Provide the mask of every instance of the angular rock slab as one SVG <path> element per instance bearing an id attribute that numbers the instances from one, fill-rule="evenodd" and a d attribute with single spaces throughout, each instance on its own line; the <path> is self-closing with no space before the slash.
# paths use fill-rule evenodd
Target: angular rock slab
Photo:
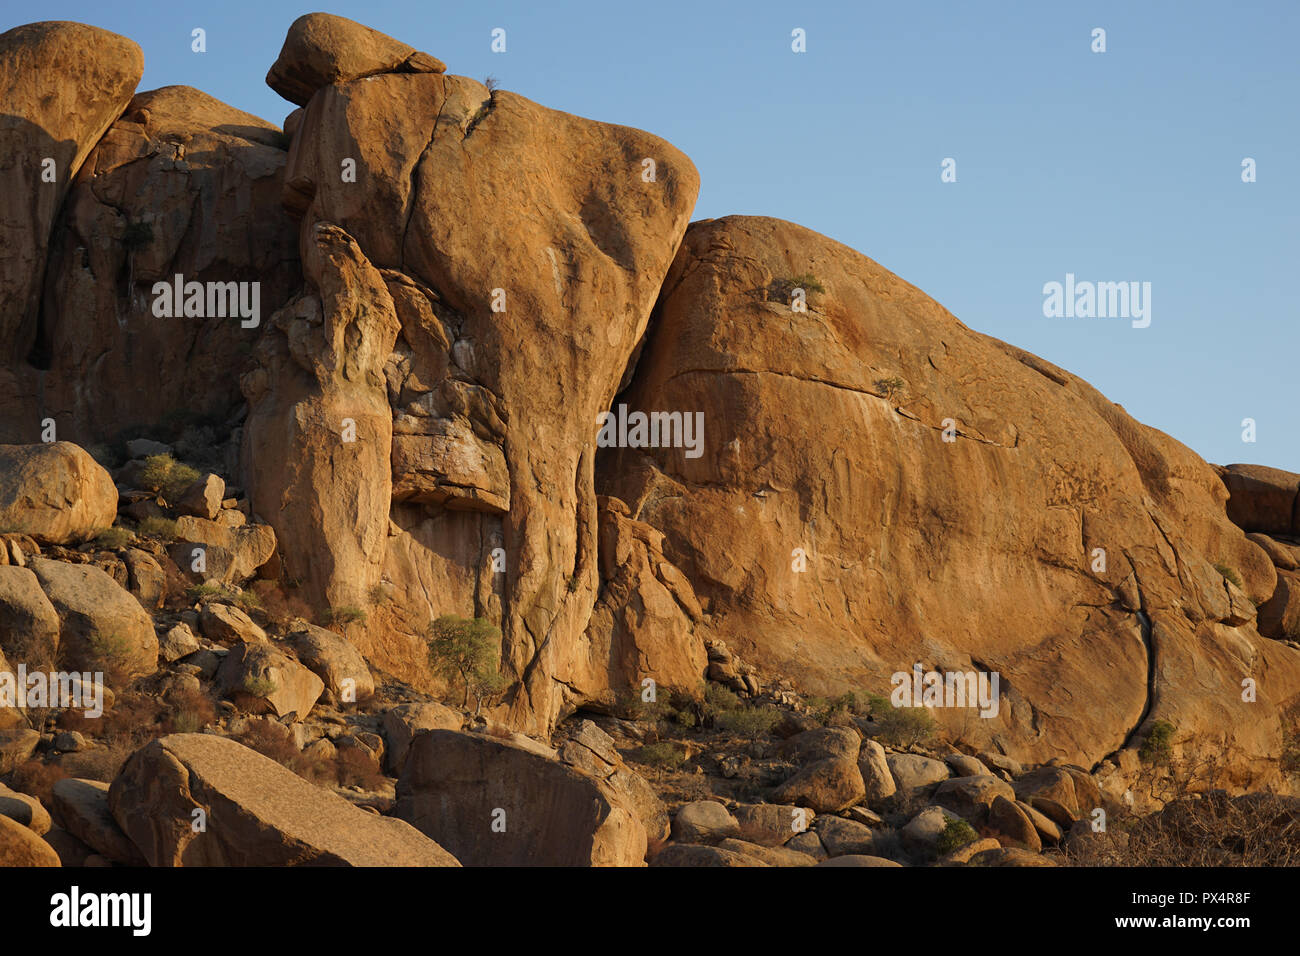
<path id="1" fill-rule="evenodd" d="M 305 865 L 382 866 L 459 866 L 453 855 L 405 823 L 363 811 L 337 795 L 314 786 L 277 763 L 233 741 L 211 735 L 181 734 L 158 738 L 131 756 L 109 790 L 109 805 L 116 820 L 152 866 L 282 866 Z M 192 825 L 196 808 L 206 811 L 206 831 L 195 834 Z"/>
<path id="2" fill-rule="evenodd" d="M 488 736 L 445 730 L 417 734 L 411 743 L 397 788 L 397 803 L 392 813 L 445 846 L 466 866 L 643 866 L 647 847 L 646 831 L 633 809 L 626 807 L 595 781 L 572 768 L 538 754 Z M 503 833 L 493 830 L 494 820 L 505 826 Z"/>

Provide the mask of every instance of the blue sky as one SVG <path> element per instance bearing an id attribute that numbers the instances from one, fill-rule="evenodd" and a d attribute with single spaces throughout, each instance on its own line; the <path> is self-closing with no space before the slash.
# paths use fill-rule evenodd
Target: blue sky
<path id="1" fill-rule="evenodd" d="M 1300 266 L 1300 122 L 1299 4 L 1291 0 L 1221 3 L 928 2 L 924 3 L 710 2 L 422 2 L 371 0 L 322 8 L 373 26 L 443 59 L 453 73 L 485 78 L 548 106 L 653 131 L 691 155 L 703 178 L 695 218 L 757 213 L 793 220 L 854 247 L 932 295 L 968 325 L 1036 353 L 1086 379 L 1142 421 L 1166 431 L 1213 462 L 1260 462 L 1300 472 L 1300 416 L 1294 413 L 1300 344 L 1300 311 L 1294 293 Z M 37 18 L 79 20 L 131 36 L 145 51 L 143 89 L 189 84 L 244 110 L 280 123 L 292 107 L 263 84 L 292 19 L 319 7 L 235 0 L 220 4 L 48 2 L 40 9 L 3 0 L 0 30 Z M 1042 286 L 1069 272 L 1084 280 L 1151 282 L 1151 327 L 1135 330 L 1127 320 L 1044 318 Z M 207 30 L 207 53 L 190 52 L 190 30 Z M 508 31 L 504 55 L 489 50 L 493 27 Z M 1241 182 L 1242 158 L 1256 159 L 1258 182 Z M 807 31 L 807 53 L 791 52 L 791 29 Z M 940 163 L 956 159 L 957 183 L 940 182 Z M 1257 420 L 1257 443 L 1243 444 L 1241 421 Z M 1106 53 L 1091 52 L 1091 32 L 1106 29 Z"/>

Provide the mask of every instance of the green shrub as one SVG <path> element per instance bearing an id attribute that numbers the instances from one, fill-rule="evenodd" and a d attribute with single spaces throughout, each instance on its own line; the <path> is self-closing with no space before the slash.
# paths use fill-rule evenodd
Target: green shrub
<path id="1" fill-rule="evenodd" d="M 719 684 L 709 683 L 705 689 L 702 700 L 699 705 L 700 715 L 704 722 L 713 725 L 723 713 L 739 708 L 741 704 L 739 697 L 729 689 Z"/>
<path id="2" fill-rule="evenodd" d="M 877 728 L 876 739 L 897 748 L 919 745 L 932 737 L 936 731 L 937 725 L 928 709 L 923 707 L 894 707 L 888 698 L 872 694 L 868 699 L 869 714 Z"/>
<path id="3" fill-rule="evenodd" d="M 665 741 L 647 745 L 632 753 L 632 758 L 635 762 L 660 769 L 671 770 L 679 768 L 685 760 L 685 754 L 675 743 Z"/>
<path id="4" fill-rule="evenodd" d="M 465 691 L 462 706 L 467 706 L 470 694 L 475 697 L 477 714 L 485 700 L 504 690 L 508 682 L 499 672 L 501 633 L 499 629 L 484 618 L 467 619 L 452 615 L 443 615 L 430 623 L 427 632 L 429 666 L 436 672 L 448 678 L 459 677 L 463 683 Z"/>
<path id="5" fill-rule="evenodd" d="M 125 666 L 132 648 L 128 640 L 114 632 L 106 634 L 95 632 L 88 639 L 89 656 L 91 663 L 91 670 L 102 672 L 110 687 L 119 688 L 126 682 Z"/>
<path id="6" fill-rule="evenodd" d="M 276 683 L 270 678 L 247 675 L 240 688 L 243 692 L 255 697 L 264 698 L 275 692 L 277 688 Z"/>
<path id="7" fill-rule="evenodd" d="M 758 737 L 770 732 L 781 719 L 781 713 L 773 709 L 748 706 L 724 712 L 717 717 L 717 727 L 747 737 Z"/>
<path id="8" fill-rule="evenodd" d="M 860 707 L 856 695 L 851 692 L 847 692 L 837 697 L 811 697 L 806 699 L 805 703 L 809 708 L 811 716 L 820 723 L 824 725 L 830 725 L 838 716 L 860 712 Z"/>
<path id="9" fill-rule="evenodd" d="M 979 835 L 967 821 L 959 819 L 949 819 L 937 840 L 936 849 L 940 855 L 946 855 L 977 840 Z"/>
<path id="10" fill-rule="evenodd" d="M 901 377 L 889 377 L 880 379 L 875 382 L 875 386 L 882 391 L 887 399 L 892 400 L 896 397 L 902 395 L 904 391 L 906 383 Z"/>
<path id="11" fill-rule="evenodd" d="M 241 609 L 246 611 L 263 609 L 263 603 L 260 596 L 252 590 L 244 590 L 222 589 L 226 599 Z"/>
<path id="12" fill-rule="evenodd" d="M 768 290 L 769 296 L 776 299 L 788 301 L 792 295 L 795 289 L 803 289 L 806 295 L 825 293 L 825 289 L 816 277 L 809 272 L 791 277 L 774 279 L 770 284 Z"/>
<path id="13" fill-rule="evenodd" d="M 150 490 L 160 493 L 169 504 L 174 504 L 189 486 L 202 477 L 201 473 L 189 465 L 175 461 L 168 453 L 146 457 L 139 474 L 139 482 Z"/>
<path id="14" fill-rule="evenodd" d="M 322 620 L 327 625 L 334 624 L 347 625 L 360 622 L 364 623 L 367 618 L 367 612 L 362 608 L 355 606 L 341 606 L 334 608 L 327 608 L 322 614 Z"/>
<path id="15" fill-rule="evenodd" d="M 117 550 L 130 544 L 134 537 L 129 530 L 120 526 L 115 526 L 99 531 L 94 537 L 94 542 L 101 547 L 110 550 Z"/>
<path id="16" fill-rule="evenodd" d="M 1214 566 L 1221 576 L 1234 585 L 1239 588 L 1243 587 L 1242 579 L 1235 569 L 1228 565 L 1223 563 L 1216 563 Z"/>
<path id="17" fill-rule="evenodd" d="M 175 520 L 159 517 L 147 517 L 139 522 L 137 526 L 137 534 L 158 539 L 165 543 L 172 543 L 177 537 L 177 524 Z"/>
<path id="18" fill-rule="evenodd" d="M 1172 739 L 1175 728 L 1170 722 L 1163 720 L 1156 720 L 1153 725 L 1139 751 L 1139 757 L 1142 762 L 1155 765 L 1166 765 L 1170 762 L 1172 755 Z"/>
<path id="19" fill-rule="evenodd" d="M 211 599 L 222 598 L 229 598 L 230 592 L 226 589 L 216 585 L 204 583 L 188 587 L 185 592 L 189 603 L 197 603 Z"/>

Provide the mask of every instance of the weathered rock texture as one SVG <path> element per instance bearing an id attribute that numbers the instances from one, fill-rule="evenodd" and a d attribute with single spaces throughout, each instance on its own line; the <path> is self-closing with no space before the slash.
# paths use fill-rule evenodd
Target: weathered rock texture
<path id="1" fill-rule="evenodd" d="M 1089 765 L 1134 740 L 1145 721 L 1167 718 L 1184 738 L 1199 733 L 1233 747 L 1232 774 L 1238 784 L 1272 776 L 1280 748 L 1279 709 L 1297 694 L 1300 661 L 1294 651 L 1258 636 L 1251 602 L 1272 596 L 1276 572 L 1265 554 L 1226 519 L 1224 487 L 1208 464 L 1162 433 L 1136 422 L 1082 381 L 1034 356 L 967 329 L 937 303 L 870 260 L 807 229 L 773 219 L 734 217 L 693 225 L 665 283 L 656 323 L 629 389 L 619 397 L 633 409 L 705 412 L 704 454 L 688 459 L 681 449 L 621 450 L 600 463 L 601 489 L 629 503 L 633 517 L 665 532 L 664 552 L 691 580 L 720 636 L 768 671 L 796 676 L 807 690 L 890 692 L 890 676 L 921 661 L 927 670 L 1000 672 L 1002 699 L 997 718 L 979 719 L 970 708 L 933 713 L 969 741 L 1022 759 L 1058 757 Z M 801 313 L 775 294 L 785 279 L 812 273 L 823 288 Z M 1214 564 L 1236 568 L 1246 593 L 1229 584 Z M 1259 703 L 1242 701 L 1242 680 L 1256 680 Z"/>
<path id="2" fill-rule="evenodd" d="M 492 737 L 449 730 L 434 730 L 416 735 L 410 745 L 398 787 L 394 815 L 407 821 L 451 851 L 465 865 L 637 866 L 643 863 L 647 846 L 647 833 L 636 812 L 605 783 L 549 758 Z"/>
<path id="3" fill-rule="evenodd" d="M 441 61 L 368 27 L 342 17 L 323 13 L 312 13 L 300 17 L 291 25 L 279 57 L 266 76 L 267 84 L 285 98 L 299 105 L 305 105 L 316 90 L 330 84 L 385 73 L 443 73 L 446 67 Z"/>
<path id="4" fill-rule="evenodd" d="M 597 414 L 609 406 L 647 322 L 659 285 L 683 232 L 699 184 L 690 160 L 661 140 L 636 130 L 583 120 L 452 75 L 386 73 L 322 87 L 310 100 L 291 149 L 284 201 L 302 220 L 302 249 L 311 285 L 334 282 L 347 291 L 345 310 L 326 301 L 322 321 L 330 328 L 372 316 L 375 342 L 362 331 L 329 355 L 363 348 L 364 386 L 258 370 L 244 381 L 252 410 L 244 441 L 253 506 L 286 540 L 286 571 L 307 578 L 310 593 L 333 604 L 355 604 L 377 584 L 387 585 L 392 600 L 371 619 L 364 650 L 380 667 L 417 676 L 423 672 L 423 629 L 440 612 L 489 617 L 503 627 L 503 671 L 518 681 L 505 706 L 513 724 L 543 730 L 589 692 L 556 677 L 574 670 L 599 586 L 596 501 L 592 473 Z M 322 362 L 320 348 L 292 329 L 316 327 L 315 291 L 276 319 L 287 338 L 262 354 L 264 370 L 288 369 L 287 353 L 301 366 Z M 336 230 L 357 241 L 350 261 L 379 268 L 385 288 L 358 264 L 341 277 L 311 265 L 322 230 Z M 356 443 L 343 444 L 339 436 L 343 417 L 356 423 Z M 356 160 L 355 182 L 340 174 L 343 159 Z M 374 360 L 383 368 L 383 389 L 373 386 Z M 284 454 L 288 480 L 274 474 Z M 287 527 L 293 527 L 301 543 L 288 545 Z M 603 667 L 594 694 L 605 691 Z"/>
<path id="5" fill-rule="evenodd" d="M 193 421 L 224 421 L 240 406 L 239 373 L 263 329 L 233 313 L 226 283 L 256 283 L 261 325 L 300 282 L 295 229 L 278 205 L 288 144 L 278 128 L 187 86 L 173 86 L 137 95 L 92 152 L 61 213 L 46 279 L 39 350 L 50 369 L 44 381 L 43 406 L 68 438 L 106 442 L 128 427 L 157 423 L 180 410 Z M 155 315 L 155 282 L 175 283 L 204 282 L 204 316 Z M 207 283 L 221 283 L 221 299 L 209 295 Z"/>
<path id="6" fill-rule="evenodd" d="M 48 444 L 0 445 L 0 526 L 7 531 L 26 534 L 42 542 L 63 544 L 79 543 L 94 532 L 112 526 L 117 514 L 118 492 L 109 473 L 81 448 L 69 442 L 60 441 Z"/>
<path id="7" fill-rule="evenodd" d="M 38 557 L 31 560 L 32 569 L 59 617 L 61 633 L 59 651 L 61 661 L 69 669 L 85 672 L 111 672 L 123 681 L 154 672 L 157 664 L 158 644 L 152 620 L 136 599 L 100 568 L 90 565 L 70 564 Z"/>
<path id="8" fill-rule="evenodd" d="M 94 144 L 124 109 L 143 73 L 143 55 L 137 43 L 107 31 L 76 23 L 52 21 L 23 25 L 0 35 L 0 365 L 6 371 L 26 359 L 35 338 L 47 246 L 56 215 L 72 181 Z M 35 437 L 38 424 L 29 421 L 28 441 Z"/>

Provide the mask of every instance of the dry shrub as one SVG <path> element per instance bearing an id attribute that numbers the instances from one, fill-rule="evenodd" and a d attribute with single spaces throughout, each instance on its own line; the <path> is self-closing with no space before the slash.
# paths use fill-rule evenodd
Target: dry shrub
<path id="1" fill-rule="evenodd" d="M 215 722 L 217 718 L 216 706 L 210 696 L 200 691 L 185 690 L 172 693 L 169 699 L 172 709 L 164 723 L 166 733 L 197 733 Z"/>
<path id="2" fill-rule="evenodd" d="M 291 732 L 284 726 L 272 720 L 249 720 L 247 727 L 238 737 L 239 742 L 265 756 L 287 767 L 301 754 L 294 742 Z"/>
<path id="3" fill-rule="evenodd" d="M 97 718 L 87 717 L 82 709 L 70 709 L 62 712 L 55 723 L 59 729 L 78 732 L 89 738 L 94 738 L 106 743 L 137 747 L 167 732 L 163 727 L 164 707 L 156 699 L 140 693 L 129 692 L 118 696 L 113 706 Z"/>
<path id="4" fill-rule="evenodd" d="M 51 806 L 53 785 L 59 780 L 69 776 L 59 765 L 45 763 L 35 757 L 16 767 L 10 779 L 9 786 L 16 791 L 28 794 L 39 799 L 44 807 Z"/>
<path id="5" fill-rule="evenodd" d="M 287 630 L 293 619 L 298 618 L 311 622 L 315 616 L 310 605 L 291 589 L 287 591 L 276 581 L 258 580 L 251 585 L 251 589 L 268 621 L 275 625 L 281 631 Z"/>
<path id="6" fill-rule="evenodd" d="M 1062 855 L 1065 861 L 1077 866 L 1188 867 L 1229 867 L 1294 866 L 1300 864 L 1300 799 L 1263 793 L 1229 797 L 1223 790 L 1177 798 L 1160 811 L 1134 821 L 1112 821 L 1111 833 L 1086 835 L 1068 842 Z"/>
<path id="7" fill-rule="evenodd" d="M 125 762 L 137 748 L 126 744 L 119 743 L 65 754 L 60 757 L 59 767 L 67 776 L 109 783 L 117 776 Z"/>
<path id="8" fill-rule="evenodd" d="M 386 779 L 381 772 L 377 762 L 371 754 L 357 747 L 343 747 L 338 750 L 338 755 L 335 763 L 338 783 L 342 786 L 360 786 L 363 790 L 372 791 L 382 787 Z"/>

